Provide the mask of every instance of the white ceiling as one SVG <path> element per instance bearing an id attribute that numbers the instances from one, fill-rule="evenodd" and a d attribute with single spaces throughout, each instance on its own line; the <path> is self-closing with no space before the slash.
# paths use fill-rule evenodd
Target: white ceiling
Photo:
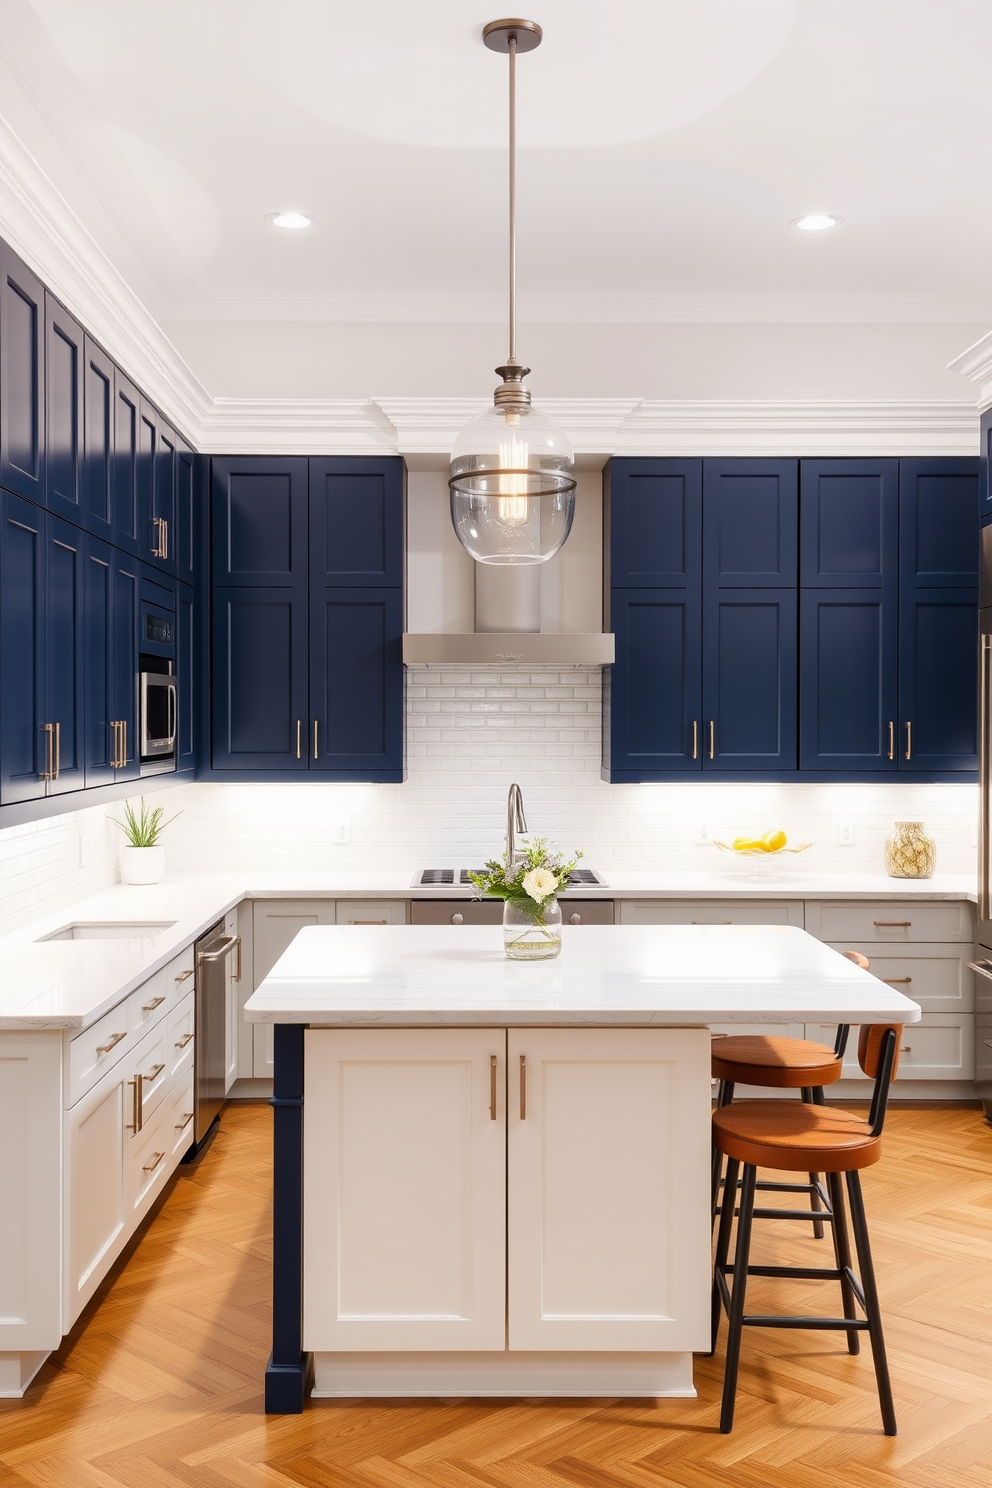
<path id="1" fill-rule="evenodd" d="M 988 59 L 992 52 L 992 4 L 985 0 L 534 0 L 532 16 L 546 28 L 543 47 L 519 61 L 521 314 L 532 321 L 783 321 L 826 320 L 982 321 L 992 316 L 992 192 L 988 191 Z M 505 312 L 505 61 L 480 45 L 480 26 L 500 13 L 497 4 L 458 0 L 169 0 L 0 0 L 0 112 L 152 314 L 169 323 L 194 320 L 501 320 Z M 842 227 L 819 235 L 790 230 L 789 220 L 814 209 L 842 215 Z M 286 207 L 313 213 L 316 226 L 304 233 L 277 232 L 262 218 Z"/>

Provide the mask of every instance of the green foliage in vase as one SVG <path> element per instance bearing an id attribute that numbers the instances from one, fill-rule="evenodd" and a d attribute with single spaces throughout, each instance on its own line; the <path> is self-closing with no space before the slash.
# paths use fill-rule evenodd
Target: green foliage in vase
<path id="1" fill-rule="evenodd" d="M 482 894 L 520 902 L 522 907 L 537 917 L 542 913 L 542 907 L 566 887 L 570 874 L 583 854 L 579 849 L 567 862 L 562 854 L 549 851 L 546 838 L 522 839 L 523 860 L 509 869 L 505 858 L 488 860 L 483 873 L 469 873 L 470 880 Z"/>
<path id="2" fill-rule="evenodd" d="M 111 818 L 125 835 L 130 846 L 139 847 L 152 847 L 158 845 L 158 840 L 165 828 L 182 813 L 178 812 L 168 819 L 164 819 L 164 807 L 149 808 L 142 797 L 140 801 L 140 814 L 136 812 L 130 801 L 125 802 L 123 808 L 123 820 L 119 818 Z"/>

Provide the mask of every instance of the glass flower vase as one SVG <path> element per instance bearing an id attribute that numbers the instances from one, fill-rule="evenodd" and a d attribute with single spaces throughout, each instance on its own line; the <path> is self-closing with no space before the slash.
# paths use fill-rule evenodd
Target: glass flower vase
<path id="1" fill-rule="evenodd" d="M 935 866 L 935 842 L 925 831 L 921 821 L 896 821 L 892 835 L 885 842 L 884 850 L 886 870 L 889 876 L 920 879 L 932 877 Z"/>
<path id="2" fill-rule="evenodd" d="M 556 898 L 551 898 L 540 902 L 528 899 L 509 899 L 504 902 L 503 931 L 505 953 L 508 958 L 524 960 L 548 959 L 557 956 L 561 949 L 561 910 Z"/>

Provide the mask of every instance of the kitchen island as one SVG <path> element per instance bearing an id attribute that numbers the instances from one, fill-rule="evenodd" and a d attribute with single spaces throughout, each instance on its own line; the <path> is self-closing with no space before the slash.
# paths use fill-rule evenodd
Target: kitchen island
<path id="1" fill-rule="evenodd" d="M 692 1351 L 708 1347 L 709 1025 L 773 1023 L 792 1017 L 829 1024 L 919 1020 L 917 1005 L 794 926 L 587 926 L 565 936 L 559 959 L 529 964 L 505 960 L 499 927 L 317 926 L 303 929 L 246 1005 L 248 1020 L 275 1023 L 274 1309 L 272 1355 L 266 1376 L 266 1410 L 300 1411 L 312 1386 L 318 1395 L 692 1395 Z"/>

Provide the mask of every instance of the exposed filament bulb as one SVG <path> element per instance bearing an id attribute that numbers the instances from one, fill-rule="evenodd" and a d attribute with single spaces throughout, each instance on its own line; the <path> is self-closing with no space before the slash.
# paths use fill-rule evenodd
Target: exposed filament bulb
<path id="1" fill-rule="evenodd" d="M 498 478 L 498 503 L 499 521 L 518 526 L 527 521 L 530 515 L 527 472 L 529 461 L 529 445 L 518 437 L 519 414 L 508 414 L 506 420 L 510 438 L 499 443 L 499 464 L 501 472 Z"/>

